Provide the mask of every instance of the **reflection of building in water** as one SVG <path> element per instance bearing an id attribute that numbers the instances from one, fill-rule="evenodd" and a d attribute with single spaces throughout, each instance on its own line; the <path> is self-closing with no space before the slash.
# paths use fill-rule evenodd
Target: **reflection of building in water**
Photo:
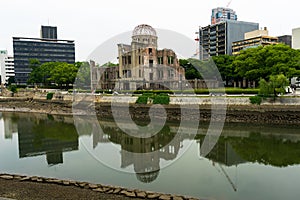
<path id="1" fill-rule="evenodd" d="M 62 164 L 63 162 L 63 152 L 58 150 L 54 152 L 46 152 L 46 159 L 48 164 L 51 165 Z"/>
<path id="2" fill-rule="evenodd" d="M 225 170 L 222 165 L 229 166 L 236 166 L 236 168 L 239 164 L 247 162 L 243 159 L 235 152 L 230 143 L 226 141 L 222 138 L 223 139 L 219 139 L 217 143 L 214 147 L 209 153 L 206 157 L 207 158 L 212 161 L 212 165 L 222 174 L 223 174 L 232 187 L 234 191 L 237 191 L 237 183 L 232 181 L 232 179 Z M 201 151 L 201 145 L 199 145 L 199 151 Z M 218 168 L 216 164 L 218 164 L 219 168 Z M 235 180 L 237 180 L 237 177 L 235 177 Z M 237 170 L 237 169 L 238 168 L 234 169 Z"/>
<path id="3" fill-rule="evenodd" d="M 214 162 L 220 163 L 225 165 L 228 166 L 238 165 L 239 164 L 247 162 L 239 156 L 234 150 L 229 142 L 223 140 L 219 140 L 212 150 L 211 151 L 206 157 Z M 200 149 L 199 150 L 200 152 Z"/>
<path id="4" fill-rule="evenodd" d="M 6 113 L 2 113 L 3 127 L 4 131 L 4 135 L 5 139 L 12 139 L 13 133 L 17 133 L 18 127 L 17 128 L 17 123 L 15 122 L 14 121 L 12 117 L 11 116 L 7 116 L 7 114 Z"/>
<path id="5" fill-rule="evenodd" d="M 182 144 L 183 140 L 190 137 L 189 135 L 185 135 L 186 138 L 183 138 L 183 136 L 177 133 L 177 129 L 173 129 L 166 125 L 161 131 L 154 136 L 150 138 L 138 138 L 127 135 L 118 128 L 115 123 L 111 122 L 100 122 L 103 132 L 93 132 L 93 145 L 95 149 L 98 143 L 105 143 L 112 142 L 121 145 L 121 168 L 125 168 L 131 165 L 133 165 L 138 180 L 148 183 L 154 181 L 158 176 L 160 168 L 160 159 L 163 159 L 167 161 L 172 160 L 176 158 L 180 149 L 182 148 Z"/>
<path id="6" fill-rule="evenodd" d="M 73 124 L 66 124 L 62 122 L 57 122 L 49 120 L 40 120 L 36 118 L 20 118 L 18 121 L 18 128 L 19 150 L 19 158 L 28 157 L 42 155 L 46 155 L 47 163 L 50 165 L 54 165 L 58 164 L 63 163 L 63 152 L 78 150 L 78 137 L 77 133 Z"/>
<path id="7" fill-rule="evenodd" d="M 185 75 L 184 68 L 180 66 L 175 52 L 170 49 L 165 49 L 159 50 L 157 44 L 158 37 L 155 29 L 148 25 L 144 24 L 135 27 L 132 33 L 132 40 L 131 45 L 123 44 L 118 44 L 118 56 L 119 62 L 118 66 L 97 67 L 91 63 L 92 69 L 92 90 L 97 88 L 102 89 L 131 90 L 139 88 L 148 89 L 148 88 L 155 89 L 164 89 L 165 87 L 173 89 L 179 89 L 180 87 L 184 87 Z"/>

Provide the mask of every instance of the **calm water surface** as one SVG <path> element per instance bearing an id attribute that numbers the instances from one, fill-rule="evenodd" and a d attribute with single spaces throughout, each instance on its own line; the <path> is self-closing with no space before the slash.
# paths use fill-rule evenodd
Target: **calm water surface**
<path id="1" fill-rule="evenodd" d="M 234 124 L 226 124 L 221 137 L 212 151 L 204 158 L 200 156 L 200 147 L 206 134 L 207 124 L 200 125 L 197 137 L 185 133 L 181 135 L 171 144 L 169 143 L 177 133 L 178 125 L 173 123 L 168 124 L 154 137 L 146 139 L 137 139 L 122 132 L 113 121 L 99 121 L 102 131 L 97 133 L 93 128 L 93 123 L 83 123 L 79 125 L 82 131 L 78 134 L 72 117 L 28 114 L 0 113 L 0 173 L 8 173 L 41 176 L 77 180 L 136 188 L 168 193 L 180 194 L 202 198 L 219 199 L 300 199 L 300 136 L 299 127 L 265 126 Z M 157 154 L 141 159 L 140 154 L 154 151 L 159 150 Z M 109 164 L 103 164 L 96 155 L 108 160 Z"/>

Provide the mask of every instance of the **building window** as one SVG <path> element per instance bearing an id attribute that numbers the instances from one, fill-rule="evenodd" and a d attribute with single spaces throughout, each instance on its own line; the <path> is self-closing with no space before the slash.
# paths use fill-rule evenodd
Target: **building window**
<path id="1" fill-rule="evenodd" d="M 128 64 L 131 64 L 131 56 L 128 56 Z"/>
<path id="2" fill-rule="evenodd" d="M 168 77 L 169 79 L 173 78 L 174 75 L 173 70 L 169 69 L 171 70 L 168 70 Z"/>
<path id="3" fill-rule="evenodd" d="M 149 60 L 149 67 L 153 67 L 153 60 Z"/>
<path id="4" fill-rule="evenodd" d="M 161 70 L 158 71 L 158 76 L 159 80 L 162 80 L 163 78 L 163 71 Z"/>
<path id="5" fill-rule="evenodd" d="M 169 56 L 168 59 L 168 64 L 173 64 L 173 60 L 175 59 L 171 56 Z"/>
<path id="6" fill-rule="evenodd" d="M 152 82 L 153 78 L 153 73 L 150 73 L 149 76 L 149 77 Z"/>
<path id="7" fill-rule="evenodd" d="M 163 64 L 163 57 L 158 57 L 158 64 Z"/>

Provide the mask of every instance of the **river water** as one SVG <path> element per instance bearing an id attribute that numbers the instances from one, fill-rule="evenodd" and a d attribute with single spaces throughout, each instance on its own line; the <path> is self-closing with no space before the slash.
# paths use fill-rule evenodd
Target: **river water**
<path id="1" fill-rule="evenodd" d="M 112 121 L 84 122 L 75 126 L 73 117 L 69 117 L 23 113 L 0 113 L 0 173 L 5 173 L 40 176 L 85 181 L 160 192 L 191 196 L 200 198 L 223 199 L 299 199 L 300 193 L 300 137 L 299 126 L 281 126 L 238 124 L 225 124 L 222 134 L 217 143 L 209 154 L 203 157 L 200 149 L 207 131 L 208 124 L 200 123 L 197 136 L 184 132 L 178 136 L 178 123 L 167 123 L 158 134 L 150 138 L 136 138 L 125 133 Z"/>

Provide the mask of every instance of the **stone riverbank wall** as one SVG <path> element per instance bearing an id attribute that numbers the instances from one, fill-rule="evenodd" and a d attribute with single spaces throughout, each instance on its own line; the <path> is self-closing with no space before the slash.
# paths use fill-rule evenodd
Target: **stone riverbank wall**
<path id="1" fill-rule="evenodd" d="M 145 199 L 168 200 L 197 200 L 198 198 L 189 197 L 187 196 L 168 194 L 159 193 L 150 191 L 144 191 L 136 189 L 131 189 L 120 187 L 108 185 L 98 184 L 69 180 L 64 180 L 53 178 L 40 177 L 34 176 L 28 176 L 8 174 L 0 174 L 0 178 L 2 179 L 9 180 L 13 180 L 23 182 L 36 182 L 42 184 L 55 184 L 65 186 L 74 186 L 80 188 L 89 189 L 95 192 L 97 192 L 116 195 L 120 195 L 132 198 Z"/>
<path id="2" fill-rule="evenodd" d="M 73 103 L 78 104 L 77 108 L 80 108 L 80 114 L 87 114 L 96 113 L 101 118 L 113 118 L 111 106 L 112 101 L 117 102 L 118 110 L 119 115 L 126 117 L 128 110 L 128 104 L 131 117 L 137 120 L 145 120 L 149 119 L 149 110 L 152 105 L 145 105 L 135 104 L 137 97 L 125 96 L 105 96 L 83 95 L 75 98 L 71 95 L 59 95 L 61 96 L 56 96 L 51 100 L 46 100 L 46 96 L 35 96 L 30 98 L 26 97 L 20 97 L 0 98 L 0 111 L 17 112 L 28 112 L 54 114 L 68 115 L 72 115 L 73 111 L 72 106 Z M 250 102 L 248 97 L 224 97 L 222 101 L 214 105 L 218 106 L 226 110 L 226 122 L 249 122 L 275 124 L 300 124 L 300 98 L 295 97 L 287 98 L 278 98 L 275 102 L 269 101 L 265 101 L 260 105 L 252 105 Z M 205 121 L 210 121 L 211 117 L 212 99 L 217 99 L 218 97 L 213 98 L 207 97 L 178 97 L 170 97 L 170 105 L 165 105 L 164 107 L 166 111 L 168 121 L 181 121 L 181 107 L 186 107 L 186 109 L 190 109 L 189 117 L 198 119 L 199 116 L 195 116 L 198 112 L 194 112 L 195 105 L 199 106 L 200 120 Z M 220 116 L 218 116 L 218 110 L 216 110 L 217 115 L 213 115 L 216 121 L 218 117 L 222 118 L 222 112 L 220 112 Z M 153 108 L 156 109 L 161 110 L 161 108 Z M 193 105 L 192 108 L 188 105 Z"/>

